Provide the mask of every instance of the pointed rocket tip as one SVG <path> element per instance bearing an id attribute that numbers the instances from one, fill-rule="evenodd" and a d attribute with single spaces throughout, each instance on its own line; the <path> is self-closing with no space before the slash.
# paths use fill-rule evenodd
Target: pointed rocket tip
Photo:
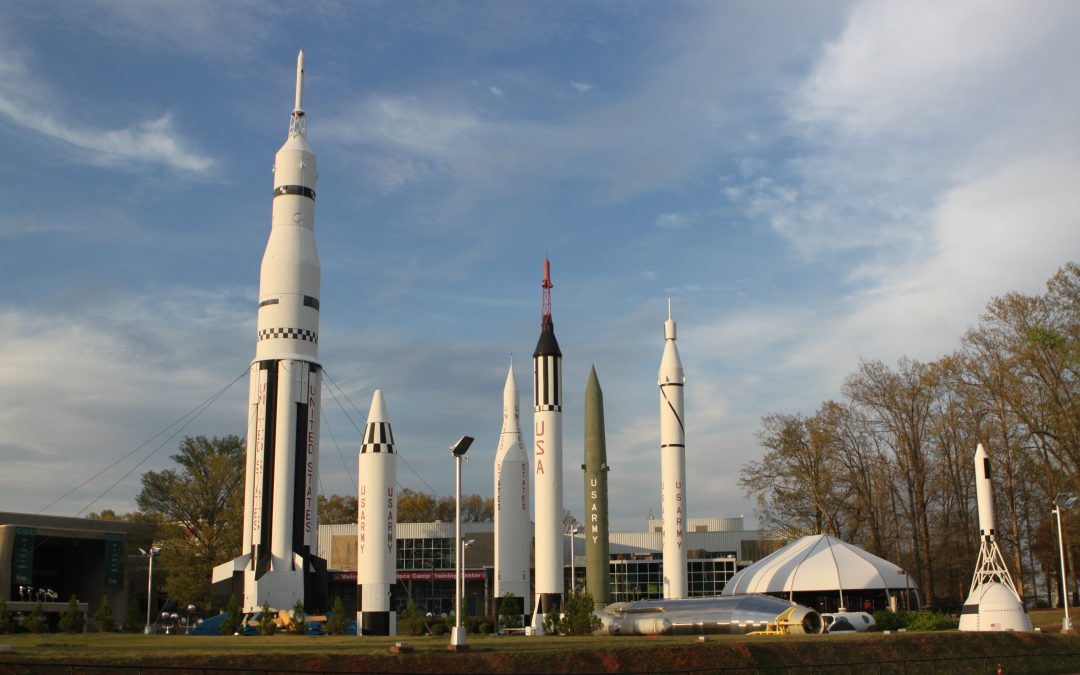
<path id="1" fill-rule="evenodd" d="M 388 422 L 389 418 L 381 389 L 376 389 L 373 394 L 372 401 L 368 417 L 368 422 Z"/>
<path id="2" fill-rule="evenodd" d="M 672 304 L 671 299 L 669 296 L 667 300 L 668 312 L 668 320 L 671 321 L 672 319 Z"/>
<path id="3" fill-rule="evenodd" d="M 978 443 L 977 446 L 976 455 L 980 455 L 980 454 L 984 455 L 988 454 L 985 449 L 982 443 Z"/>

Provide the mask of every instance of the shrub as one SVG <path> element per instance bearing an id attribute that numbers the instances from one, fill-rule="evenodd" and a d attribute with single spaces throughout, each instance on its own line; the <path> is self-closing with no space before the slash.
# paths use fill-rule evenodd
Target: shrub
<path id="1" fill-rule="evenodd" d="M 263 604 L 258 621 L 258 627 L 261 635 L 273 635 L 276 631 L 276 625 L 274 621 L 274 616 L 268 603 Z"/>
<path id="2" fill-rule="evenodd" d="M 7 610 L 7 603 L 5 599 L 0 598 L 0 634 L 5 634 L 11 632 L 13 627 L 11 616 Z"/>
<path id="3" fill-rule="evenodd" d="M 108 596 L 103 595 L 99 608 L 93 617 L 94 624 L 98 631 L 103 632 L 111 632 L 115 630 L 116 626 L 116 622 L 112 614 L 111 608 L 109 603 Z"/>
<path id="4" fill-rule="evenodd" d="M 226 616 L 221 625 L 221 633 L 224 635 L 232 635 L 241 632 L 243 619 L 240 613 L 238 601 L 234 595 L 230 595 L 226 608 Z"/>
<path id="5" fill-rule="evenodd" d="M 131 597 L 125 618 L 123 624 L 124 631 L 135 633 L 140 632 L 144 625 L 142 622 L 142 608 L 134 594 Z"/>
<path id="6" fill-rule="evenodd" d="M 499 603 L 498 614 L 498 625 L 500 629 L 511 628 L 518 628 L 522 627 L 523 618 L 520 605 L 518 599 L 508 592 L 504 596 Z"/>
<path id="7" fill-rule="evenodd" d="M 958 621 L 952 619 L 949 615 L 936 612 L 915 612 L 908 623 L 907 628 L 911 631 L 930 631 L 954 629 L 958 627 Z"/>
<path id="8" fill-rule="evenodd" d="M 910 619 L 909 612 L 900 611 L 896 612 L 892 612 L 887 610 L 877 610 L 873 615 L 875 623 L 874 630 L 879 631 L 893 631 L 906 627 Z"/>
<path id="9" fill-rule="evenodd" d="M 49 628 L 47 618 L 42 604 L 39 600 L 23 624 L 26 629 L 32 633 L 42 633 L 47 632 Z"/>
<path id="10" fill-rule="evenodd" d="M 324 627 L 327 633 L 333 635 L 343 635 L 348 627 L 349 619 L 340 596 L 335 599 L 330 615 Z"/>
<path id="11" fill-rule="evenodd" d="M 563 615 L 558 624 L 558 629 L 560 633 L 568 635 L 590 635 L 601 627 L 601 620 L 594 613 L 594 599 L 588 591 L 582 591 L 568 596 L 563 609 Z"/>
<path id="12" fill-rule="evenodd" d="M 398 620 L 399 626 L 399 632 L 403 632 L 413 636 L 420 634 L 427 628 L 414 602 L 410 601 Z"/>
<path id="13" fill-rule="evenodd" d="M 303 635 L 306 631 L 306 616 L 303 601 L 298 599 L 295 604 L 289 618 L 290 618 L 288 625 L 286 628 L 289 634 L 298 635 Z"/>
<path id="14" fill-rule="evenodd" d="M 72 595 L 69 600 L 68 607 L 59 619 L 58 626 L 61 631 L 69 633 L 75 633 L 83 631 L 85 624 L 85 619 L 78 606 L 78 600 L 76 596 Z"/>
<path id="15" fill-rule="evenodd" d="M 445 623 L 435 623 L 430 627 L 430 631 L 433 636 L 439 636 L 447 634 L 449 631 L 449 629 Z"/>

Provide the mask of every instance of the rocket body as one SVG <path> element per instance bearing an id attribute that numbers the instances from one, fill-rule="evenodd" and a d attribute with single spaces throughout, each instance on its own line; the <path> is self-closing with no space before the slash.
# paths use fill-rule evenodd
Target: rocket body
<path id="1" fill-rule="evenodd" d="M 685 543 L 686 503 L 684 403 L 683 396 L 685 378 L 683 368 L 676 345 L 676 324 L 672 319 L 669 299 L 669 316 L 665 324 L 665 344 L 659 372 L 660 414 L 662 537 L 663 543 L 663 591 L 665 600 L 687 597 L 687 557 Z"/>
<path id="2" fill-rule="evenodd" d="M 381 390 L 375 390 L 373 397 L 358 461 L 357 579 L 360 601 L 357 623 L 363 635 L 396 635 L 396 613 L 389 610 L 391 589 L 396 580 L 396 573 L 397 455 L 389 418 Z"/>
<path id="3" fill-rule="evenodd" d="M 512 364 L 503 391 L 503 423 L 494 465 L 494 545 L 495 549 L 494 568 L 494 597 L 498 603 L 508 594 L 514 597 L 522 613 L 528 612 L 527 602 L 530 596 L 530 551 L 529 476 L 531 465 L 524 446 L 520 423 L 519 393 Z"/>
<path id="4" fill-rule="evenodd" d="M 978 444 L 974 460 L 976 481 L 976 490 L 980 531 L 980 538 L 985 541 L 991 541 L 996 539 L 995 526 L 995 520 L 989 455 L 982 444 Z"/>
<path id="5" fill-rule="evenodd" d="M 584 415 L 584 525 L 586 588 L 593 598 L 595 608 L 599 609 L 609 604 L 609 586 L 610 566 L 607 475 L 609 468 L 606 461 L 606 444 L 602 390 L 594 367 L 591 371 L 585 390 Z"/>
<path id="6" fill-rule="evenodd" d="M 542 318 L 541 333 L 533 358 L 534 440 L 535 538 L 535 583 L 536 601 L 533 616 L 533 627 L 542 630 L 543 614 L 560 611 L 563 587 L 562 562 L 563 557 L 562 432 L 562 354 L 555 336 L 550 311 L 550 288 L 549 263 L 545 261 L 545 311 Z"/>
<path id="7" fill-rule="evenodd" d="M 253 611 L 268 603 L 274 609 L 288 609 L 301 599 L 310 610 L 325 608 L 324 561 L 316 557 L 318 528 L 317 505 L 321 368 L 318 358 L 320 266 L 314 235 L 314 205 L 317 169 L 316 158 L 306 140 L 306 117 L 302 109 L 303 51 L 298 55 L 296 107 L 293 111 L 287 140 L 275 156 L 271 231 L 261 264 L 256 351 L 250 370 L 242 557 L 214 569 L 214 582 L 224 581 L 231 575 L 242 574 L 244 611 Z"/>

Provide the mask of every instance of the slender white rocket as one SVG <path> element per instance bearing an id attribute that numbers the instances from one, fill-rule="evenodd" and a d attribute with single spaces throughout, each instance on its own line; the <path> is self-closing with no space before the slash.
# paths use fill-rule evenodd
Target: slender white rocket
<path id="1" fill-rule="evenodd" d="M 668 304 L 668 318 L 665 324 L 665 345 L 659 371 L 660 409 L 661 485 L 663 556 L 663 591 L 665 600 L 687 597 L 687 581 L 686 574 L 687 558 L 684 537 L 686 518 L 685 424 L 683 394 L 685 378 L 683 368 L 676 345 L 676 323 L 672 318 L 670 298 Z"/>
<path id="2" fill-rule="evenodd" d="M 397 456 L 391 425 L 381 390 L 376 390 L 373 395 L 358 461 L 357 582 L 360 593 L 360 606 L 357 621 L 363 635 L 392 635 L 396 633 L 396 614 L 390 611 L 390 595 L 392 586 L 396 582 Z"/>
<path id="3" fill-rule="evenodd" d="M 306 117 L 302 107 L 304 54 L 300 51 L 297 62 L 296 97 L 286 141 L 275 156 L 273 202 L 271 228 L 260 271 L 256 353 L 250 372 L 242 557 L 214 568 L 214 583 L 241 577 L 244 611 L 253 611 L 268 603 L 274 609 L 288 609 L 301 599 L 309 609 L 325 609 L 324 584 L 313 579 L 326 567 L 316 556 L 318 531 L 317 502 L 321 368 L 318 358 L 320 266 L 314 235 L 314 209 L 317 163 L 306 137 Z M 305 597 L 305 588 L 314 590 L 314 597 Z"/>
<path id="4" fill-rule="evenodd" d="M 529 486 L 530 461 L 524 446 L 520 425 L 519 394 L 514 371 L 511 363 L 503 392 L 503 423 L 494 465 L 494 544 L 495 548 L 494 571 L 494 598 L 500 602 L 508 593 L 515 598 L 522 613 L 527 611 L 526 601 L 529 597 L 530 547 Z"/>
<path id="5" fill-rule="evenodd" d="M 544 614 L 560 610 L 563 588 L 562 562 L 563 558 L 562 431 L 562 354 L 554 334 L 550 300 L 550 262 L 545 260 L 544 269 L 541 335 L 533 355 L 534 444 L 535 536 L 535 586 L 536 598 L 533 615 L 533 627 L 542 631 Z"/>

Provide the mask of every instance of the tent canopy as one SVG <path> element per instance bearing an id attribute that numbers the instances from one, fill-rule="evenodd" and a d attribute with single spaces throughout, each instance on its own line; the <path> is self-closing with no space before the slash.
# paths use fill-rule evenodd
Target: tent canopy
<path id="1" fill-rule="evenodd" d="M 722 590 L 722 595 L 737 595 L 755 593 L 788 593 L 812 591 L 847 591 L 916 588 L 914 581 L 908 580 L 897 565 L 830 536 L 822 534 L 802 537 L 734 575 Z"/>

